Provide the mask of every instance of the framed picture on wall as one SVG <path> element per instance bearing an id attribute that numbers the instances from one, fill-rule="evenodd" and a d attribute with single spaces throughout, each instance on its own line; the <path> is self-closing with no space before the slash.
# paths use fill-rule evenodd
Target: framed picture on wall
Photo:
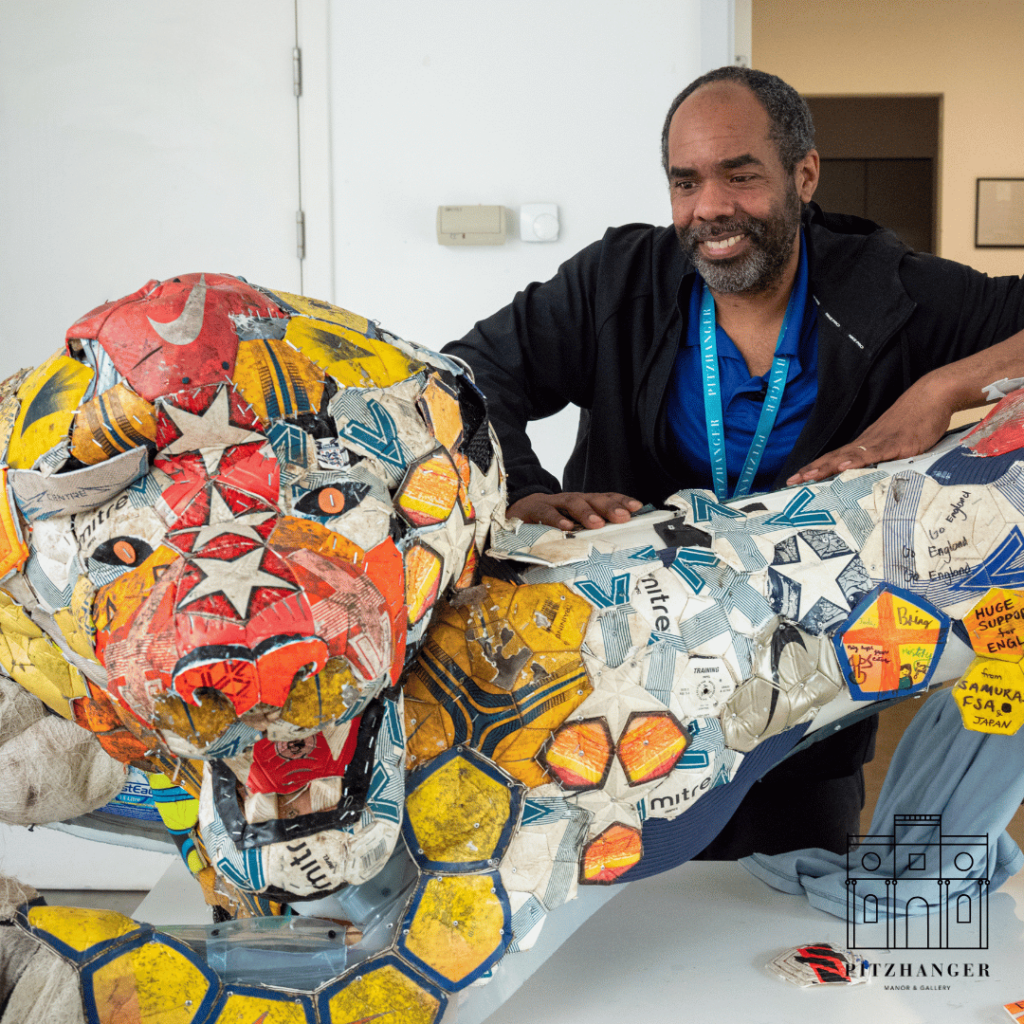
<path id="1" fill-rule="evenodd" d="M 977 183 L 976 206 L 976 247 L 1024 247 L 1024 178 L 978 178 Z"/>

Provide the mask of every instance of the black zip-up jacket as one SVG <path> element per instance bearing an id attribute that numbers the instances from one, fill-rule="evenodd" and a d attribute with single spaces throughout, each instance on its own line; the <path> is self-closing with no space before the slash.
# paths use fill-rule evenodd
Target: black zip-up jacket
<path id="1" fill-rule="evenodd" d="M 511 503 L 533 492 L 616 491 L 656 505 L 679 488 L 708 485 L 694 475 L 673 447 L 664 413 L 668 384 L 687 318 L 689 295 L 695 274 L 671 227 L 629 225 L 614 229 L 566 262 L 549 282 L 530 285 L 508 305 L 444 350 L 468 362 L 484 395 L 504 454 Z M 809 267 L 809 290 L 818 306 L 818 394 L 813 410 L 775 485 L 814 458 L 853 439 L 880 417 L 911 384 L 929 371 L 979 351 L 1024 328 L 1024 283 L 1016 277 L 991 278 L 963 265 L 910 250 L 890 232 L 862 218 L 824 214 L 813 202 L 804 211 Z M 850 727 L 790 759 L 768 776 L 801 780 L 850 778 L 873 753 L 874 718 Z M 564 471 L 563 484 L 540 466 L 525 432 L 526 422 L 555 414 L 571 402 L 582 409 L 576 444 Z M 716 856 L 736 856 L 755 848 L 742 845 L 727 845 Z"/>
<path id="2" fill-rule="evenodd" d="M 693 474 L 674 448 L 664 413 L 668 383 L 686 321 L 694 268 L 682 252 L 672 228 L 630 225 L 613 229 L 562 265 L 550 282 L 531 284 L 508 305 L 444 350 L 468 362 L 484 395 L 504 454 L 511 503 L 533 492 L 616 491 L 656 505 L 679 488 L 708 485 Z M 862 218 L 824 214 L 813 202 L 804 212 L 811 293 L 818 306 L 818 396 L 811 415 L 775 484 L 821 454 L 852 440 L 877 419 L 915 381 L 929 371 L 981 350 L 1024 328 L 1024 286 L 1018 277 L 991 278 L 960 264 L 910 250 L 890 232 Z M 551 415 L 571 403 L 582 409 L 576 445 L 564 471 L 563 484 L 540 466 L 525 432 L 526 422 Z"/>

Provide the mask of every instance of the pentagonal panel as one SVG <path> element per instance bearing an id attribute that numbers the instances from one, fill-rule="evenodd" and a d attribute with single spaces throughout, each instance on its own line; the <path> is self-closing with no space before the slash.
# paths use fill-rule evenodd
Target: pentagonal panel
<path id="1" fill-rule="evenodd" d="M 949 618 L 919 597 L 890 584 L 883 584 L 869 592 L 857 606 L 835 635 L 836 650 L 854 700 L 866 700 L 917 692 L 927 687 L 943 649 L 949 625 Z"/>
<path id="2" fill-rule="evenodd" d="M 489 761 L 468 749 L 454 747 L 411 775 L 407 785 L 406 810 L 403 830 L 413 856 L 421 866 L 431 870 L 470 871 L 478 870 L 501 857 L 518 821 L 522 788 Z"/>
<path id="3" fill-rule="evenodd" d="M 510 906 L 497 872 L 483 874 L 423 877 L 410 903 L 398 944 L 398 951 L 431 979 L 450 991 L 461 990 L 485 973 L 502 955 L 512 936 Z"/>
<path id="4" fill-rule="evenodd" d="M 460 479 L 457 471 L 450 457 L 446 452 L 439 450 L 413 464 L 409 469 L 395 499 L 395 505 L 404 517 L 415 527 L 434 525 L 445 521 L 451 513 L 458 499 Z"/>

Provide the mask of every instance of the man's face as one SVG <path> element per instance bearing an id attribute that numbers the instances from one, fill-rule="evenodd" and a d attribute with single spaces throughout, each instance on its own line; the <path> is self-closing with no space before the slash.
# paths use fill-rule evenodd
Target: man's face
<path id="1" fill-rule="evenodd" d="M 818 158 L 814 150 L 801 160 L 791 175 L 783 169 L 774 140 L 769 137 L 770 123 L 766 111 L 747 87 L 729 81 L 701 87 L 683 103 L 672 118 L 669 135 L 669 178 L 674 227 L 684 252 L 689 255 L 712 290 L 721 293 L 758 293 L 771 288 L 798 259 L 797 237 L 802 203 L 810 199 L 817 181 Z"/>

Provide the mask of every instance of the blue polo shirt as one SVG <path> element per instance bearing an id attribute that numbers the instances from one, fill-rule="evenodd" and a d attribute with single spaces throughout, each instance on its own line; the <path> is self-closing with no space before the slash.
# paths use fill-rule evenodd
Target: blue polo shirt
<path id="1" fill-rule="evenodd" d="M 779 412 L 754 481 L 752 493 L 768 491 L 782 468 L 812 410 L 817 394 L 817 306 L 807 290 L 803 311 L 793 310 L 800 318 L 800 332 L 790 331 L 775 353 L 788 359 L 786 384 Z M 702 486 L 713 489 L 704 404 L 704 382 L 701 359 L 699 321 L 703 281 L 698 273 L 691 289 L 688 316 L 668 388 L 666 411 L 670 435 L 681 458 L 703 478 Z M 717 327 L 716 334 L 729 492 L 732 496 L 756 431 L 771 373 L 751 378 L 744 358 L 723 328 Z M 801 272 L 806 274 L 806 243 L 801 234 Z"/>

